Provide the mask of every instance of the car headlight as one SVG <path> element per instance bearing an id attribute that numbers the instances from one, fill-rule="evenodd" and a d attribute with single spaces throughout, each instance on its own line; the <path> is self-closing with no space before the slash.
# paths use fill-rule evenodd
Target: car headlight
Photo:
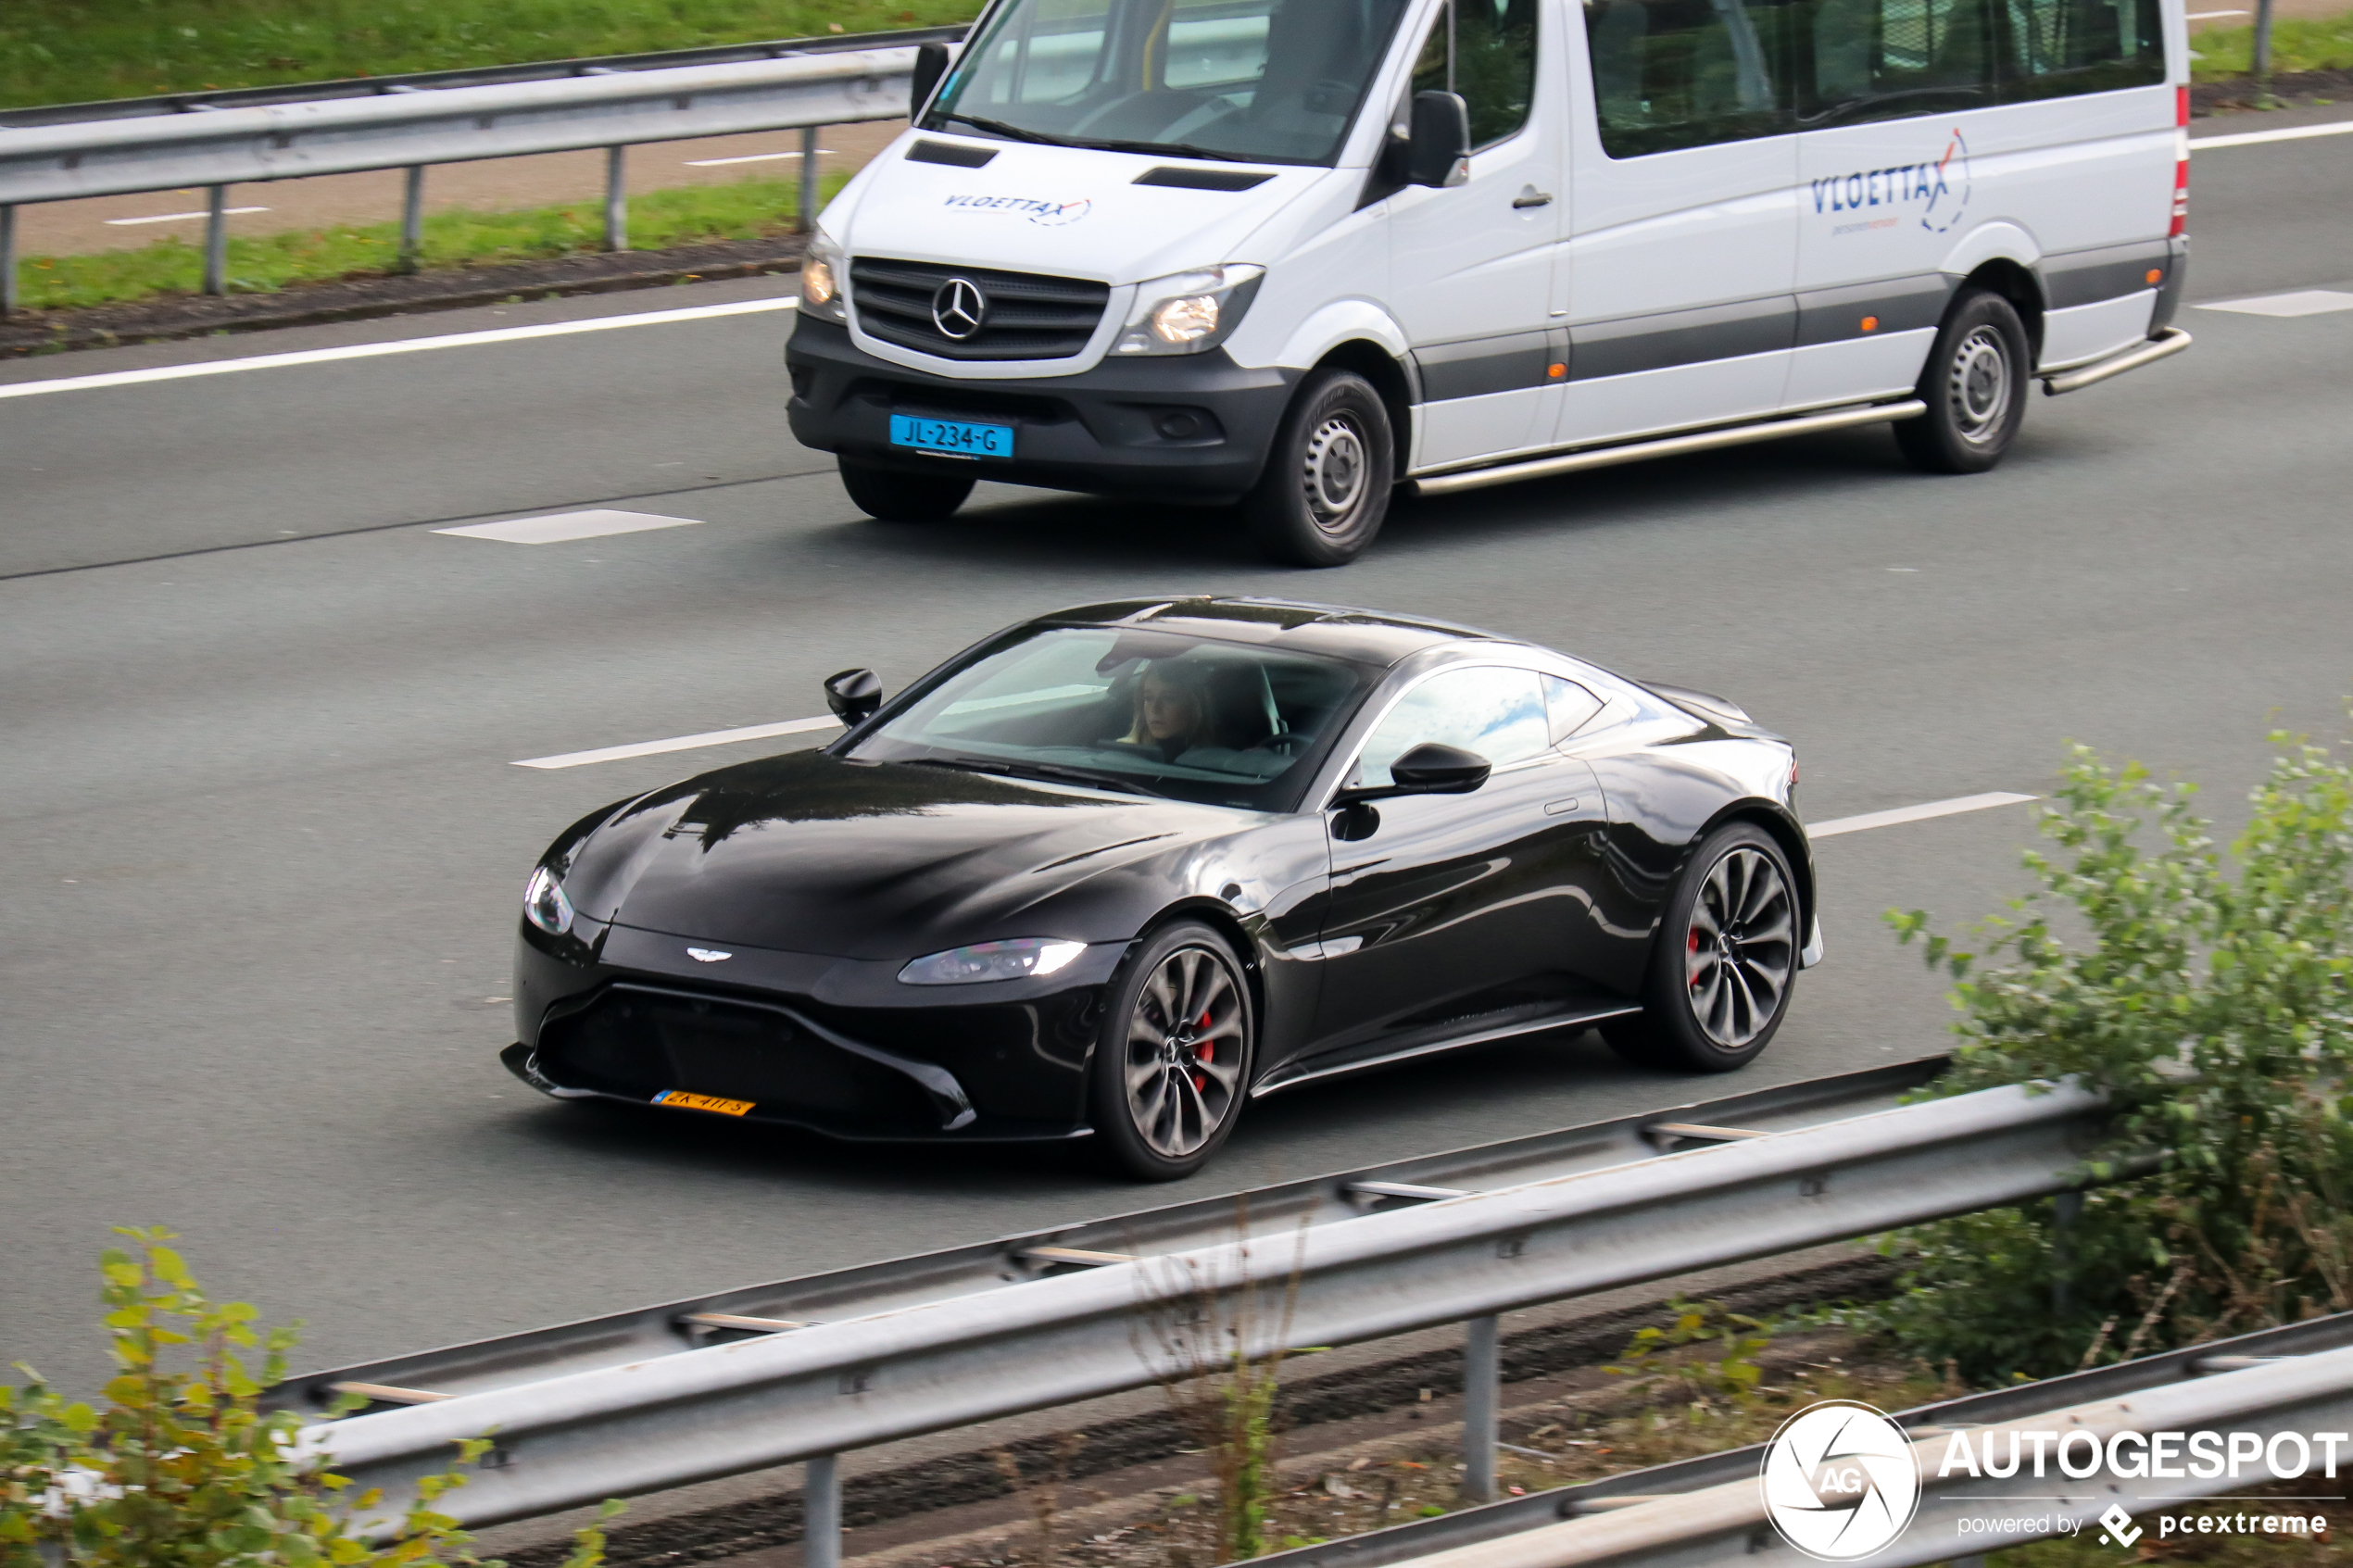
<path id="1" fill-rule="evenodd" d="M 846 297 L 848 275 L 847 257 L 840 245 L 821 230 L 814 232 L 803 257 L 800 273 L 801 310 L 837 323 L 847 321 Z"/>
<path id="2" fill-rule="evenodd" d="M 574 910 L 561 886 L 558 874 L 546 865 L 535 870 L 527 884 L 523 902 L 524 914 L 531 923 L 551 935 L 561 935 L 568 931 L 574 918 Z"/>
<path id="3" fill-rule="evenodd" d="M 1136 307 L 1113 352 L 1123 355 L 1176 355 L 1204 352 L 1225 340 L 1239 323 L 1265 273 L 1264 267 L 1234 264 L 1151 280 L 1139 287 Z"/>
<path id="4" fill-rule="evenodd" d="M 1052 974 L 1069 964 L 1086 950 L 1087 943 L 1043 938 L 1017 938 L 976 944 L 913 960 L 901 970 L 897 979 L 910 985 L 950 985 L 1007 980 Z"/>

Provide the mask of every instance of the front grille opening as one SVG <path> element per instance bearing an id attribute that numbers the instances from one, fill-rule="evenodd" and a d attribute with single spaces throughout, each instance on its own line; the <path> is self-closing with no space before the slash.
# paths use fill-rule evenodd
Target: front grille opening
<path id="1" fill-rule="evenodd" d="M 776 1115 L 841 1132 L 911 1133 L 937 1131 L 940 1119 L 928 1096 L 903 1074 L 831 1046 L 774 1010 L 724 999 L 615 986 L 588 1009 L 547 1024 L 538 1047 L 548 1076 L 561 1084 L 648 1100 L 664 1090 L 676 1089 L 754 1102 L 754 1114 Z"/>
<path id="2" fill-rule="evenodd" d="M 1109 285 L 1083 280 L 860 256 L 850 262 L 851 298 L 860 327 L 869 335 L 901 347 L 956 360 L 1063 359 L 1082 353 L 1099 326 L 1109 297 Z M 978 329 L 961 340 L 942 331 L 933 310 L 939 290 L 957 278 L 977 288 L 987 302 Z"/>

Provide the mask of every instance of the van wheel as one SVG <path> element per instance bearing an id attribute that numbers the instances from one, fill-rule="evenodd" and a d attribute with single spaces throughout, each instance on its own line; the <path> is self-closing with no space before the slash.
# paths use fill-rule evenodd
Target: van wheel
<path id="1" fill-rule="evenodd" d="M 1342 565 L 1355 558 L 1378 534 L 1388 509 L 1394 475 L 1393 437 L 1385 404 L 1368 381 L 1345 370 L 1327 369 L 1309 376 L 1286 413 L 1260 480 L 1242 504 L 1244 516 L 1262 548 L 1276 560 L 1316 569 Z"/>
<path id="2" fill-rule="evenodd" d="M 2016 309 L 2001 295 L 1981 288 L 1962 292 L 1945 315 L 1916 393 L 1928 407 L 1925 415 L 1893 425 L 1899 449 L 1915 467 L 1929 472 L 1961 474 L 1987 471 L 2002 460 L 2022 420 L 2031 366 L 2027 335 Z"/>
<path id="3" fill-rule="evenodd" d="M 900 521 L 934 521 L 951 516 L 968 496 L 975 483 L 975 478 L 955 474 L 933 474 L 863 463 L 845 458 L 837 459 L 840 477 L 852 503 L 876 520 Z"/>

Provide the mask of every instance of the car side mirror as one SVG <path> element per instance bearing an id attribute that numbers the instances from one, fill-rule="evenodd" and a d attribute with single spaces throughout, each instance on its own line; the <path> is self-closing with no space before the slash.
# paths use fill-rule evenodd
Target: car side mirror
<path id="1" fill-rule="evenodd" d="M 1409 748 L 1390 764 L 1391 783 L 1388 785 L 1343 790 L 1335 800 L 1335 805 L 1353 807 L 1365 801 L 1410 795 L 1459 794 L 1475 792 L 1486 782 L 1492 770 L 1488 759 L 1466 749 L 1438 743 L 1424 743 Z"/>
<path id="2" fill-rule="evenodd" d="M 1416 185 L 1442 188 L 1462 184 L 1467 180 L 1470 145 L 1467 106 L 1461 95 L 1435 89 L 1415 93 L 1411 103 L 1406 165 L 1406 180 Z"/>
<path id="3" fill-rule="evenodd" d="M 931 41 L 917 45 L 911 83 L 911 118 L 919 117 L 948 69 L 951 56 L 945 43 Z"/>
<path id="4" fill-rule="evenodd" d="M 829 709 L 846 726 L 854 727 L 874 715 L 881 706 L 882 690 L 878 677 L 869 669 L 855 668 L 838 672 L 824 681 L 823 687 Z"/>

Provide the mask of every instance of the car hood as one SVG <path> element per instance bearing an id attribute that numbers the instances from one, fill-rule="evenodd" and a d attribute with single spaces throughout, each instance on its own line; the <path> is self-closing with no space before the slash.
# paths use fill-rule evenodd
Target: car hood
<path id="1" fill-rule="evenodd" d="M 628 804 L 574 850 L 563 877 L 576 909 L 594 920 L 692 939 L 862 960 L 905 959 L 975 941 L 1030 935 L 1092 941 L 1126 940 L 1134 931 L 1062 928 L 1118 919 L 1085 899 L 1051 912 L 1038 907 L 1102 872 L 1264 820 L 1252 813 L 903 763 L 861 763 L 805 751 L 704 774 Z"/>

